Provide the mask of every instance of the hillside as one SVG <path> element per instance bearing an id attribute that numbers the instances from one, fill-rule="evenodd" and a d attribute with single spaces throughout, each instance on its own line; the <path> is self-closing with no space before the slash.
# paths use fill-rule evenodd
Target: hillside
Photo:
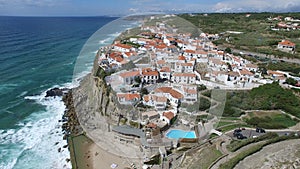
<path id="1" fill-rule="evenodd" d="M 296 58 L 300 58 L 300 40 L 299 38 L 300 34 L 300 30 L 292 30 L 288 31 L 284 30 L 278 30 L 280 31 L 271 30 L 282 20 L 272 20 L 267 18 L 274 18 L 280 16 L 282 18 L 289 17 L 300 18 L 300 13 L 288 13 L 284 14 L 282 13 L 278 14 L 274 13 L 252 13 L 250 16 L 244 13 L 240 13 L 232 14 L 233 13 L 223 14 L 215 13 L 206 15 L 202 14 L 195 14 L 191 15 L 187 14 L 178 15 L 181 17 L 189 21 L 200 28 L 203 32 L 211 34 L 219 34 L 221 38 L 214 41 L 214 43 L 220 46 L 227 47 L 249 51 L 253 52 L 262 53 L 279 57 Z M 283 52 L 276 49 L 278 42 L 284 39 L 290 40 L 296 44 L 296 53 L 294 54 Z M 241 32 L 239 33 L 231 33 L 227 31 L 236 32 Z"/>

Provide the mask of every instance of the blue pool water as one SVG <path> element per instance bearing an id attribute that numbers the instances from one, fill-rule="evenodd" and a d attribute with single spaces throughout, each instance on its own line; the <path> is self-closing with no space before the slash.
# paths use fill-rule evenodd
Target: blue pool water
<path id="1" fill-rule="evenodd" d="M 194 131 L 190 131 L 176 130 L 170 130 L 166 135 L 167 137 L 172 139 L 187 138 L 197 138 L 195 133 Z"/>

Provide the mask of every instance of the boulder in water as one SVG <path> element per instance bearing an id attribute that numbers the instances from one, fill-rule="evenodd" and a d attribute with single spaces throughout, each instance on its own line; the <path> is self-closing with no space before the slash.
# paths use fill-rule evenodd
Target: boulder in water
<path id="1" fill-rule="evenodd" d="M 44 97 L 49 97 L 62 96 L 70 89 L 64 88 L 61 89 L 56 87 L 57 88 L 53 88 L 49 90 L 46 92 L 46 96 Z"/>

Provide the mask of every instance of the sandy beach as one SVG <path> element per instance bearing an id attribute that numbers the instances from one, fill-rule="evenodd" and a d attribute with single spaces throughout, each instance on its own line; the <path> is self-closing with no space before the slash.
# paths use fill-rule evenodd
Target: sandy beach
<path id="1" fill-rule="evenodd" d="M 116 169 L 120 169 L 129 168 L 131 163 L 131 162 L 126 159 L 107 152 L 98 146 L 94 142 L 84 135 L 78 135 L 80 136 L 73 137 L 69 140 L 71 159 L 73 168 L 84 169 L 92 169 L 96 168 L 97 165 L 97 169 L 110 169 L 112 168 L 112 164 L 116 164 Z"/>

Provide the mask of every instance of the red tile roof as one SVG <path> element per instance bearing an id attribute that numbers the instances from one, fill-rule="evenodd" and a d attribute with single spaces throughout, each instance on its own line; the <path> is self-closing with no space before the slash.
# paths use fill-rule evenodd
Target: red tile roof
<path id="1" fill-rule="evenodd" d="M 136 99 L 140 99 L 140 94 L 134 93 L 118 93 L 117 96 L 119 98 L 125 98 L 126 101 L 130 101 Z"/>
<path id="2" fill-rule="evenodd" d="M 253 75 L 253 73 L 245 69 L 241 69 L 243 70 L 240 70 L 240 74 L 243 75 L 251 75 L 249 76 Z"/>
<path id="3" fill-rule="evenodd" d="M 277 43 L 284 46 L 286 46 L 295 47 L 295 43 L 292 42 L 288 40 L 282 40 L 284 41 Z"/>
<path id="4" fill-rule="evenodd" d="M 171 71 L 170 67 L 162 67 L 160 71 L 161 72 L 171 72 Z"/>
<path id="5" fill-rule="evenodd" d="M 118 44 L 114 44 L 114 46 L 121 47 L 119 48 L 131 49 L 132 47 L 128 45 L 124 44 L 116 43 Z"/>
<path id="6" fill-rule="evenodd" d="M 190 63 L 181 63 L 181 66 L 193 66 L 193 64 L 189 62 Z"/>
<path id="7" fill-rule="evenodd" d="M 195 53 L 195 51 L 193 50 L 185 50 L 186 53 Z"/>
<path id="8" fill-rule="evenodd" d="M 124 78 L 127 77 L 139 76 L 140 74 L 140 72 L 138 71 L 127 71 L 129 72 L 124 72 L 119 75 Z"/>
<path id="9" fill-rule="evenodd" d="M 185 60 L 186 58 L 185 57 L 181 55 L 181 56 L 178 57 L 178 60 Z"/>
<path id="10" fill-rule="evenodd" d="M 150 122 L 152 123 L 147 124 L 146 126 L 149 128 L 155 128 L 153 129 L 157 128 L 157 124 Z"/>
<path id="11" fill-rule="evenodd" d="M 163 112 L 163 117 L 164 115 L 167 119 L 172 120 L 174 117 L 174 113 L 170 111 L 168 112 Z"/>
<path id="12" fill-rule="evenodd" d="M 155 89 L 155 92 L 160 93 L 168 93 L 173 97 L 179 99 L 183 98 L 183 95 L 179 92 L 175 90 L 170 87 L 162 87 Z"/>
<path id="13" fill-rule="evenodd" d="M 142 70 L 142 75 L 145 76 L 158 76 L 159 74 L 159 72 L 155 70 L 152 70 L 151 68 L 147 68 Z"/>
<path id="14" fill-rule="evenodd" d="M 174 73 L 173 76 L 178 76 L 191 77 L 195 77 L 197 76 L 193 73 Z"/>

